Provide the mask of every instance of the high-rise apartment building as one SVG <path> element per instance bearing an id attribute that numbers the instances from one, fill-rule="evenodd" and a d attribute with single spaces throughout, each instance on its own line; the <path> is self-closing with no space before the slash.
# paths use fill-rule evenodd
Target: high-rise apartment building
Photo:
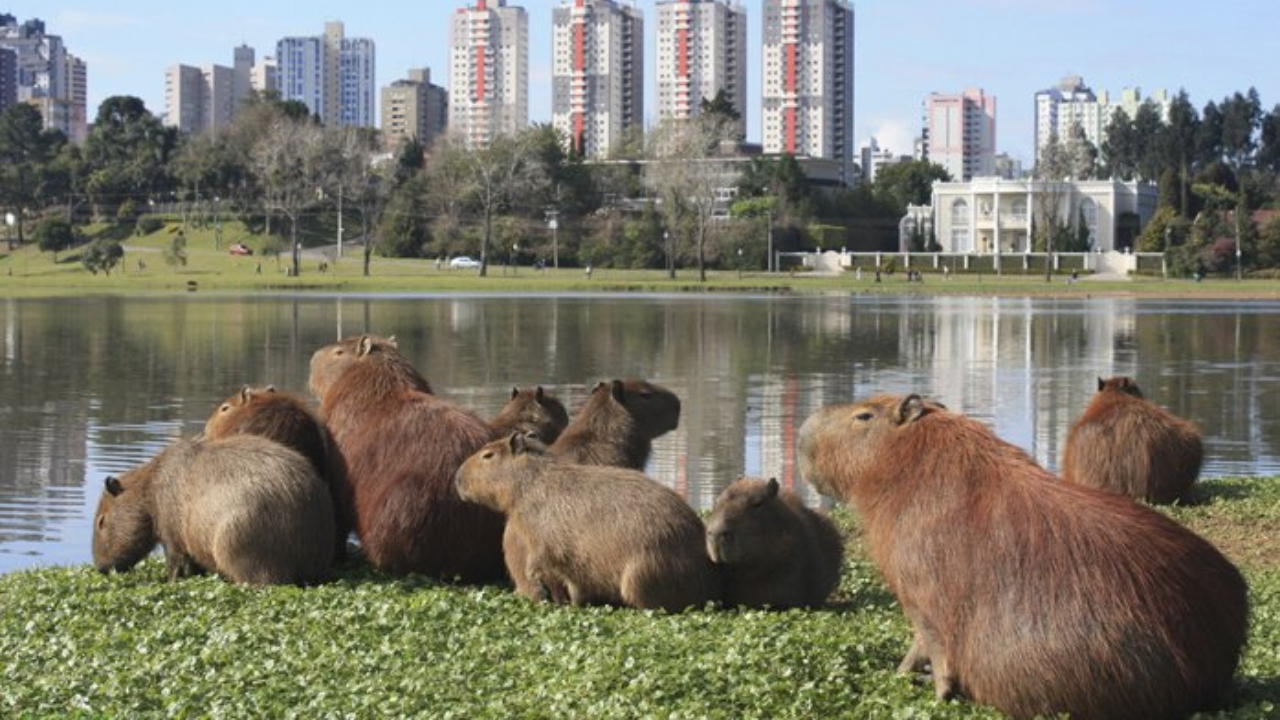
<path id="1" fill-rule="evenodd" d="M 561 5 L 553 9 L 552 62 L 552 125 L 562 133 L 570 150 L 588 158 L 604 158 L 623 137 L 627 128 L 644 126 L 644 17 L 636 6 L 612 0 L 561 0 Z"/>
<path id="2" fill-rule="evenodd" d="M 279 82 L 279 69 L 274 57 L 270 56 L 264 56 L 261 62 L 254 65 L 251 71 L 250 84 L 253 91 L 262 94 L 279 94 L 280 87 Z"/>
<path id="3" fill-rule="evenodd" d="M 981 89 L 969 89 L 959 94 L 932 94 L 925 100 L 924 158 L 946 169 L 953 181 L 967 181 L 977 177 L 993 176 L 995 172 L 994 162 L 996 149 L 996 97 L 985 94 Z"/>
<path id="4" fill-rule="evenodd" d="M 853 182 L 855 145 L 853 135 L 854 99 L 854 8 L 848 0 L 763 0 L 762 146 L 765 152 L 830 159 L 841 167 L 841 181 L 846 184 Z"/>
<path id="5" fill-rule="evenodd" d="M 448 95 L 444 88 L 432 83 L 429 68 L 409 70 L 407 79 L 398 80 L 381 89 L 381 128 L 384 145 L 390 151 L 395 152 L 409 139 L 414 138 L 424 146 L 428 146 L 446 129 L 448 118 Z"/>
<path id="6" fill-rule="evenodd" d="M 450 67 L 448 127 L 472 146 L 485 145 L 497 135 L 516 133 L 528 126 L 528 17 L 523 7 L 508 6 L 505 0 L 478 0 L 476 5 L 457 9 L 452 18 L 450 33 Z"/>
<path id="7" fill-rule="evenodd" d="M 218 65 L 196 67 L 181 64 L 170 66 L 167 71 L 165 88 L 166 104 L 165 124 L 177 128 L 185 134 L 200 134 L 228 126 L 233 119 L 236 103 L 234 94 L 235 74 L 233 69 Z"/>
<path id="8" fill-rule="evenodd" d="M 0 14 L 0 47 L 13 51 L 15 63 L 14 77 L 16 101 L 32 103 L 41 111 L 45 128 L 59 130 L 72 140 L 82 140 L 87 133 L 87 95 L 84 91 L 87 79 L 87 67 L 84 62 L 68 53 L 60 36 L 49 34 L 43 20 L 33 19 L 21 23 L 11 14 Z"/>
<path id="9" fill-rule="evenodd" d="M 327 125 L 369 127 L 375 125 L 376 46 L 370 38 L 345 38 L 343 22 L 327 22 L 323 36 L 281 38 L 277 44 L 278 88 L 281 99 L 301 102 Z"/>
<path id="10" fill-rule="evenodd" d="M 0 47 L 0 112 L 17 103 L 17 76 L 18 68 L 17 52 L 11 48 Z"/>
<path id="11" fill-rule="evenodd" d="M 713 100 L 722 90 L 738 114 L 737 133 L 741 138 L 746 135 L 747 49 L 747 18 L 745 8 L 735 0 L 660 0 L 657 4 L 656 61 L 658 118 L 686 119 L 697 116 L 703 100 Z"/>
<path id="12" fill-rule="evenodd" d="M 1117 111 L 1123 110 L 1131 120 L 1144 102 L 1138 88 L 1125 88 L 1115 103 L 1106 91 L 1098 95 L 1085 85 L 1080 76 L 1070 75 L 1065 77 L 1055 87 L 1035 93 L 1036 124 L 1035 129 L 1035 150 L 1037 163 L 1042 149 L 1053 135 L 1063 142 L 1070 136 L 1072 126 L 1078 125 L 1083 129 L 1085 137 L 1100 151 L 1103 146 L 1108 126 Z M 1167 92 L 1162 89 L 1146 100 L 1156 104 L 1162 118 L 1167 120 L 1171 100 Z"/>
<path id="13" fill-rule="evenodd" d="M 234 111 L 238 111 L 241 105 L 253 93 L 253 72 L 255 64 L 255 49 L 244 44 L 233 49 L 233 95 L 235 106 Z"/>

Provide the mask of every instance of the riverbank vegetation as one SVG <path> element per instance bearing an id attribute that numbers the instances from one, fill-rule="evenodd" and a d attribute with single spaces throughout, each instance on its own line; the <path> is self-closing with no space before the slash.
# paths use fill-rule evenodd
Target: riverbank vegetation
<path id="1" fill-rule="evenodd" d="M 243 589 L 209 576 L 165 584 L 162 561 L 152 558 L 130 574 L 102 576 L 88 565 L 20 572 L 0 577 L 0 714 L 11 716 L 174 716 L 699 717 L 986 718 L 999 714 L 964 702 L 938 703 L 929 688 L 893 672 L 911 638 L 900 609 L 860 549 L 855 517 L 840 508 L 834 513 L 849 539 L 850 553 L 838 593 L 828 607 L 817 611 L 766 612 L 702 609 L 676 615 L 607 608 L 575 609 L 530 603 L 502 587 L 464 588 L 444 586 L 420 577 L 388 579 L 354 563 L 333 582 L 312 588 Z M 1252 608 L 1251 636 L 1238 676 L 1239 702 L 1220 717 L 1268 718 L 1280 713 L 1280 537 L 1280 477 L 1204 481 L 1192 506 L 1171 509 L 1172 515 L 1218 545 L 1247 574 Z"/>
<path id="2" fill-rule="evenodd" d="M 930 203 L 932 182 L 949 178 L 941 165 L 909 160 L 879 167 L 873 180 L 847 189 L 808 175 L 806 161 L 746 150 L 736 132 L 736 111 L 724 98 L 708 99 L 694 123 L 668 123 L 630 136 L 604 161 L 588 161 L 564 150 L 567 144 L 553 127 L 540 124 L 472 149 L 446 134 L 427 147 L 412 141 L 388 148 L 373 128 L 323 127 L 300 103 L 267 96 L 251 100 L 227 128 L 191 138 L 161 124 L 136 96 L 106 98 L 83 145 L 70 143 L 56 131 L 44 131 L 37 110 L 21 103 L 0 114 L 0 196 L 8 253 L 33 245 L 53 256 L 75 255 L 80 273 L 108 273 L 131 262 L 119 253 L 135 231 L 147 235 L 163 224 L 178 223 L 188 237 L 205 228 L 230 243 L 229 225 L 239 222 L 256 251 L 285 258 L 291 275 L 313 274 L 305 253 L 355 240 L 360 275 L 370 274 L 373 259 L 477 257 L 481 276 L 511 261 L 561 268 L 695 273 L 700 282 L 718 274 L 768 270 L 773 254 L 839 248 L 857 252 L 894 252 L 904 243 L 919 253 L 950 244 L 920 226 L 908 238 L 898 236 L 908 206 Z M 1081 134 L 1049 139 L 1031 176 L 1036 183 L 1105 178 L 1157 182 L 1160 208 L 1138 229 L 1136 217 L 1116 218 L 1119 247 L 1163 254 L 1174 276 L 1274 275 L 1280 267 L 1280 105 L 1268 111 L 1253 88 L 1196 107 L 1185 92 L 1173 97 L 1166 110 L 1147 100 L 1131 117 L 1119 112 L 1095 146 Z M 1034 217 L 1036 252 L 1085 252 L 1091 243 L 1081 208 Z M 180 264 L 183 254 L 174 247 L 166 258 Z"/>

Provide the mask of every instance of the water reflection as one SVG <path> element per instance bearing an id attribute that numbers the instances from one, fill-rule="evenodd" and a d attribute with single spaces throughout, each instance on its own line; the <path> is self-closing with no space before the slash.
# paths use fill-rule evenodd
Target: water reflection
<path id="1" fill-rule="evenodd" d="M 772 476 L 817 502 L 797 476 L 793 435 L 804 418 L 818 407 L 883 391 L 918 391 L 977 417 L 1054 468 L 1068 427 L 1091 397 L 1097 376 L 1133 374 L 1151 399 L 1200 423 L 1206 437 L 1206 475 L 1279 473 L 1280 303 L 1190 303 L 1112 298 L 1059 300 L 1003 298 L 582 296 L 461 296 L 242 298 L 233 297 L 4 301 L 0 378 L 0 572 L 31 565 L 87 562 L 91 512 L 103 477 L 139 464 L 175 435 L 195 433 L 215 404 L 244 383 L 268 383 L 306 393 L 307 362 L 314 348 L 364 329 L 397 336 L 402 349 L 441 393 L 490 417 L 505 401 L 512 386 L 542 383 L 575 408 L 599 379 L 642 376 L 671 387 L 684 401 L 681 428 L 657 442 L 649 474 L 682 492 L 696 507 L 708 507 L 721 487 L 741 474 Z"/>

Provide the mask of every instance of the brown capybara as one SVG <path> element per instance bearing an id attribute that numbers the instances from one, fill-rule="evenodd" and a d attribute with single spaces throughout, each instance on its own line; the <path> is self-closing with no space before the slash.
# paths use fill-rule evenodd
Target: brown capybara
<path id="1" fill-rule="evenodd" d="M 651 453 L 653 440 L 678 426 L 681 402 L 674 393 L 660 386 L 640 380 L 616 380 L 599 383 L 557 440 L 549 446 L 551 453 L 563 459 L 582 464 L 611 466 L 643 470 Z"/>
<path id="2" fill-rule="evenodd" d="M 1060 482 L 1022 451 L 998 438 L 983 424 L 912 395 L 880 395 L 861 403 L 832 405 L 815 412 L 801 427 L 799 442 L 800 471 L 818 490 L 852 504 L 860 514 L 866 546 L 911 623 L 916 637 L 899 670 L 906 672 L 930 663 L 938 697 L 962 694 L 1018 718 L 1067 713 L 1073 718 L 1180 718 L 1197 711 L 1220 708 L 1229 700 L 1248 625 L 1247 587 L 1239 571 L 1208 542 L 1157 511 L 1111 492 Z"/>
<path id="3" fill-rule="evenodd" d="M 1203 459 L 1203 445 L 1199 430 L 1193 423 L 1172 414 L 1144 398 L 1136 383 L 1130 378 L 1122 376 L 1098 380 L 1098 391 L 1081 416 L 1069 429 L 1063 454 L 1062 473 L 1064 481 L 1108 490 L 1152 503 L 1170 503 L 1184 497 L 1199 475 Z"/>
<path id="4" fill-rule="evenodd" d="M 457 484 L 462 497 L 506 514 L 504 544 L 508 572 L 520 593 L 536 600 L 557 600 L 562 592 L 573 605 L 608 604 L 678 611 L 720 599 L 718 576 L 705 550 L 704 527 L 697 514 L 676 493 L 637 471 L 622 468 L 581 465 L 562 461 L 518 433 L 485 445 L 457 470 Z"/>
<path id="5" fill-rule="evenodd" d="M 459 499 L 452 479 L 462 462 L 495 435 L 487 422 L 456 404 L 433 394 L 429 384 L 398 351 L 395 339 L 363 334 L 321 348 L 313 354 L 310 366 L 310 386 L 321 403 L 321 415 L 344 467 L 341 477 L 352 500 L 354 528 L 368 560 L 379 570 L 395 574 L 414 572 L 476 584 L 503 578 L 502 539 L 503 519 L 499 513 Z"/>
<path id="6" fill-rule="evenodd" d="M 345 558 L 347 537 L 352 526 L 350 497 L 343 495 L 345 485 L 337 477 L 341 469 L 329 449 L 330 443 L 326 429 L 304 399 L 290 393 L 278 391 L 274 386 L 253 387 L 246 385 L 238 392 L 230 396 L 215 409 L 205 424 L 204 438 L 217 439 L 239 434 L 257 435 L 280 442 L 307 457 L 330 488 L 335 511 L 335 560 Z"/>
<path id="7" fill-rule="evenodd" d="M 490 423 L 500 437 L 507 437 L 511 432 L 531 433 L 540 441 L 547 444 L 553 443 L 565 429 L 569 422 L 569 416 L 563 403 L 538 385 L 536 388 L 523 390 L 517 387 L 512 389 L 511 397 Z"/>
<path id="8" fill-rule="evenodd" d="M 820 606 L 838 585 L 843 558 L 843 540 L 832 522 L 823 514 L 807 507 L 796 494 L 780 488 L 776 479 L 740 478 L 720 493 L 706 522 L 706 542 L 709 555 L 720 570 L 725 604 L 729 606 L 788 608 Z"/>
<path id="9" fill-rule="evenodd" d="M 308 584 L 324 580 L 330 571 L 334 550 L 334 516 L 328 488 L 307 459 L 293 449 L 259 436 L 238 435 L 219 440 L 178 440 L 145 464 L 117 478 L 108 478 L 96 512 L 92 546 L 95 565 L 102 571 L 131 569 L 159 543 L 163 546 L 170 581 L 201 571 L 213 571 L 243 585 Z"/>

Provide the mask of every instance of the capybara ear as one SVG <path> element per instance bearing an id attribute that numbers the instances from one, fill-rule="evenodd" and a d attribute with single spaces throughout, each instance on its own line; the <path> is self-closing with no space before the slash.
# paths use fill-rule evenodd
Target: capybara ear
<path id="1" fill-rule="evenodd" d="M 114 497 L 119 495 L 123 492 L 124 488 L 116 477 L 112 476 L 108 476 L 105 480 L 105 489 L 107 493 Z"/>
<path id="2" fill-rule="evenodd" d="M 523 433 L 517 432 L 513 432 L 508 440 L 508 445 L 513 455 L 519 455 L 524 453 L 527 447 L 525 438 Z"/>
<path id="3" fill-rule="evenodd" d="M 369 354 L 372 350 L 374 346 L 373 340 L 367 335 L 362 335 L 358 345 L 358 356 L 363 357 Z"/>
<path id="4" fill-rule="evenodd" d="M 264 391 L 268 393 L 276 393 L 277 391 L 276 387 L 272 384 L 268 384 L 270 385 L 265 386 Z"/>
<path id="5" fill-rule="evenodd" d="M 392 335 L 385 338 L 386 343 L 394 349 L 398 349 L 398 342 L 395 335 Z"/>
<path id="6" fill-rule="evenodd" d="M 611 388 L 611 392 L 615 400 L 616 400 L 620 403 L 625 403 L 625 389 L 623 381 L 619 379 L 612 380 Z"/>
<path id="7" fill-rule="evenodd" d="M 896 417 L 897 424 L 901 425 L 913 422 L 925 414 L 927 409 L 925 404 L 919 395 L 913 393 L 904 397 L 897 408 Z"/>
<path id="8" fill-rule="evenodd" d="M 1097 379 L 1097 391 L 1101 391 L 1105 388 L 1106 382 L 1103 378 L 1099 377 Z"/>
<path id="9" fill-rule="evenodd" d="M 779 488 L 778 482 L 776 478 L 770 477 L 766 483 L 766 494 L 765 499 L 770 499 L 777 496 Z"/>
<path id="10" fill-rule="evenodd" d="M 543 387 L 539 385 L 540 386 L 536 386 L 535 393 L 535 399 L 537 403 L 541 404 L 544 400 L 544 391 Z"/>
<path id="11" fill-rule="evenodd" d="M 241 388 L 240 394 L 242 401 L 247 402 L 249 401 L 252 395 L 252 387 L 246 384 Z"/>
<path id="12" fill-rule="evenodd" d="M 598 391 L 602 388 L 606 387 L 607 383 L 603 381 L 599 381 L 597 385 L 593 387 L 592 392 L 593 394 Z"/>
<path id="13" fill-rule="evenodd" d="M 511 392 L 510 399 L 515 399 L 519 394 L 519 388 L 513 385 Z"/>

